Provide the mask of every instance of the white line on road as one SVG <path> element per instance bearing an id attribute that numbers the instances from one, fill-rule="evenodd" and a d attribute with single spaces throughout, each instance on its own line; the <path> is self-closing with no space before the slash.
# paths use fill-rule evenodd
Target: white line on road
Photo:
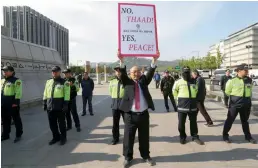
<path id="1" fill-rule="evenodd" d="M 39 133 L 39 135 L 24 142 L 24 145 L 27 145 L 33 142 L 41 137 L 49 132 L 51 130 L 45 130 L 43 133 L 42 131 L 40 135 Z M 94 103 L 93 106 L 95 106 L 99 104 L 103 101 L 110 97 L 111 96 L 106 96 L 106 97 Z M 82 109 L 81 111 L 77 114 L 81 114 L 82 113 Z"/>

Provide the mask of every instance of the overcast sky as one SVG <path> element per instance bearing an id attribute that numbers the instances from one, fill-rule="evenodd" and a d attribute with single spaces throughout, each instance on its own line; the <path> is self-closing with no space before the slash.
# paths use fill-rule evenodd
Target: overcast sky
<path id="1" fill-rule="evenodd" d="M 197 55 L 195 51 L 199 51 L 201 56 L 207 53 L 209 46 L 230 34 L 258 21 L 258 2 L 250 3 L 246 2 L 242 3 L 214 2 L 142 2 L 141 3 L 156 4 L 158 31 L 159 47 L 161 55 L 161 60 L 174 60 L 186 56 Z M 79 60 L 88 60 L 92 62 L 105 61 L 116 61 L 117 43 L 117 2 L 89 2 L 85 0 L 5 0 L 6 2 L 1 4 L 9 6 L 12 5 L 27 5 L 63 26 L 69 29 L 70 45 L 70 62 L 75 63 Z M 250 16 L 243 20 L 231 19 L 225 20 L 225 18 L 234 18 L 238 13 Z M 236 12 L 230 8 L 235 5 Z M 3 19 L 1 7 L 1 25 Z M 237 7 L 243 10 L 238 11 Z M 244 9 L 245 5 L 247 10 Z"/>

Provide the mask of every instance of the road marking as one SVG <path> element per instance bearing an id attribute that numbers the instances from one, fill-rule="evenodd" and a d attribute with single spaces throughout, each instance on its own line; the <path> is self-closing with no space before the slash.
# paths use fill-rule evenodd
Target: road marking
<path id="1" fill-rule="evenodd" d="M 39 135 L 24 142 L 24 145 L 27 145 L 33 142 L 39 138 L 41 138 L 41 137 L 51 131 L 49 130 L 45 130 L 43 133 L 42 131 L 40 135 L 39 133 Z M 103 101 L 109 98 L 111 96 L 106 96 L 106 97 L 98 101 L 91 105 L 94 106 L 95 106 L 99 104 Z M 78 115 L 81 114 L 82 114 L 82 109 L 78 114 Z"/>

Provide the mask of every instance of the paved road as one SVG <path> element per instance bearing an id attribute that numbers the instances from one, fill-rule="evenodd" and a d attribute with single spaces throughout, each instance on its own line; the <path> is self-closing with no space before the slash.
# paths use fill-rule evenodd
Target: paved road
<path id="1" fill-rule="evenodd" d="M 24 125 L 24 134 L 23 139 L 19 144 L 14 144 L 10 141 L 2 142 L 2 167 L 5 168 L 117 168 L 121 167 L 123 159 L 122 154 L 122 143 L 115 146 L 108 145 L 111 140 L 111 134 L 112 120 L 110 106 L 110 99 L 107 95 L 107 85 L 96 86 L 95 95 L 93 100 L 95 116 L 89 116 L 81 117 L 82 132 L 78 133 L 73 129 L 68 132 L 68 141 L 66 145 L 62 147 L 58 145 L 49 146 L 48 142 L 51 138 L 46 113 L 38 106 L 22 112 L 22 117 Z M 151 127 L 150 131 L 151 155 L 157 162 L 156 168 L 177 168 L 182 167 L 197 168 L 240 168 L 244 167 L 253 168 L 258 168 L 258 145 L 249 144 L 245 142 L 240 122 L 238 117 L 230 133 L 235 143 L 227 144 L 221 141 L 221 135 L 223 123 L 226 116 L 226 110 L 222 105 L 211 100 L 207 100 L 206 105 L 209 113 L 214 121 L 215 126 L 210 128 L 204 126 L 204 119 L 200 114 L 198 117 L 200 138 L 206 142 L 204 146 L 200 146 L 192 142 L 182 145 L 178 144 L 177 117 L 177 113 L 172 112 L 168 113 L 164 112 L 164 105 L 159 90 L 154 89 L 151 85 L 150 90 L 155 101 L 156 111 L 151 113 L 150 118 Z M 143 168 L 148 167 L 140 158 L 138 147 L 138 141 L 136 140 L 133 165 L 132 168 Z M 250 122 L 250 128 L 254 138 L 258 139 L 258 118 L 251 115 Z M 78 108 L 81 112 L 81 97 L 78 95 Z M 121 141 L 123 138 L 123 124 L 121 120 Z M 187 121 L 186 128 L 189 136 L 189 121 Z M 14 130 L 11 136 L 14 139 Z"/>

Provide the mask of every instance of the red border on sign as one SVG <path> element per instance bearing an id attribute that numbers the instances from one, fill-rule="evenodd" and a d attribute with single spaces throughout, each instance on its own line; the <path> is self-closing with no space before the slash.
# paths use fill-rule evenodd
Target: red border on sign
<path id="1" fill-rule="evenodd" d="M 153 7 L 154 15 L 155 34 L 156 48 L 157 53 L 158 51 L 158 40 L 157 29 L 156 14 L 156 10 L 155 5 L 147 4 L 143 4 L 127 3 L 118 3 L 118 49 L 120 53 L 121 51 L 121 15 L 120 6 L 123 5 L 141 6 L 148 6 Z M 158 52 L 157 54 L 119 54 L 123 57 L 155 57 L 159 56 Z"/>

